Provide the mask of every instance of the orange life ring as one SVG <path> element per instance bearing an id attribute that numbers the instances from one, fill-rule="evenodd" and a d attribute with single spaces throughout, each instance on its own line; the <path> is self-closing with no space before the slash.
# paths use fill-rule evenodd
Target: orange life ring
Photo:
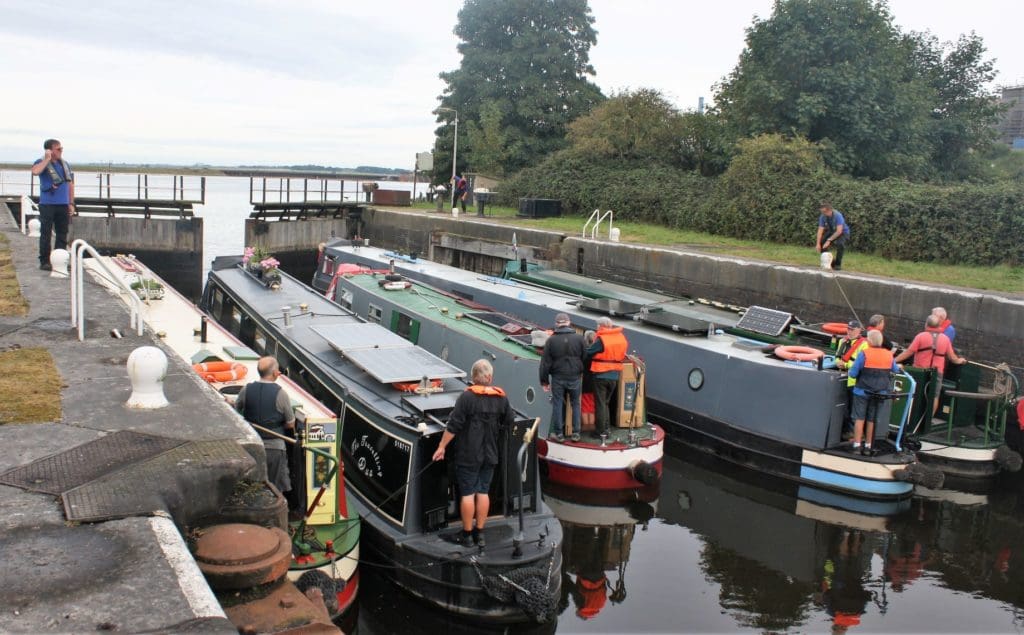
<path id="1" fill-rule="evenodd" d="M 848 328 L 847 323 L 839 322 L 827 322 L 822 324 L 821 329 L 825 332 L 830 334 L 841 335 L 846 334 Z"/>
<path id="2" fill-rule="evenodd" d="M 824 352 L 814 348 L 803 346 L 779 346 L 774 349 L 774 354 L 778 357 L 784 360 L 801 361 L 816 361 L 824 356 Z"/>
<path id="3" fill-rule="evenodd" d="M 420 382 L 397 382 L 391 384 L 394 388 L 402 392 L 415 392 L 420 386 Z M 430 387 L 434 389 L 439 389 L 443 387 L 443 379 L 435 379 L 430 381 Z"/>
<path id="4" fill-rule="evenodd" d="M 247 373 L 247 368 L 244 364 L 237 362 L 232 362 L 219 361 L 215 362 L 210 362 L 200 363 L 193 365 L 193 369 L 204 379 L 211 383 L 219 383 L 243 379 Z"/>

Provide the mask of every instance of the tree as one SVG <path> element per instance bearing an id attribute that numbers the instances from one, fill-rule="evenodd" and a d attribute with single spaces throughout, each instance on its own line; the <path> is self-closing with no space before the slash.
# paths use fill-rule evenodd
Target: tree
<path id="1" fill-rule="evenodd" d="M 937 156 L 949 149 L 956 152 L 972 146 L 988 115 L 976 107 L 986 96 L 979 90 L 989 71 L 981 60 L 980 38 L 964 39 L 948 58 L 934 57 L 926 39 L 903 36 L 893 24 L 885 2 L 868 0 L 777 0 L 770 19 L 754 22 L 747 32 L 746 46 L 734 71 L 718 86 L 717 109 L 739 137 L 771 132 L 804 137 L 827 148 L 826 161 L 835 169 L 858 176 L 877 178 L 895 175 L 918 177 L 932 174 Z M 961 82 L 952 74 L 964 74 Z"/>
<path id="2" fill-rule="evenodd" d="M 632 92 L 627 91 L 613 96 L 570 124 L 568 128 L 568 139 L 574 150 L 597 157 L 613 157 L 619 159 L 643 159 L 668 164 L 678 164 L 681 132 L 681 114 L 658 91 L 651 89 L 639 89 Z"/>
<path id="3" fill-rule="evenodd" d="M 501 139 L 502 168 L 508 173 L 541 160 L 546 155 L 565 146 L 566 127 L 570 121 L 588 112 L 603 99 L 599 89 L 587 77 L 596 74 L 589 62 L 589 49 L 597 40 L 587 0 L 468 0 L 460 11 L 454 32 L 460 40 L 458 47 L 462 60 L 459 69 L 439 74 L 447 86 L 440 98 L 442 107 L 457 109 L 468 130 L 491 130 L 485 137 L 467 135 L 468 145 L 464 156 L 460 137 L 459 167 L 472 166 L 477 143 L 483 138 L 488 148 L 485 153 L 494 156 L 494 139 Z M 438 127 L 435 148 L 435 176 L 442 181 L 451 173 L 451 130 L 449 126 Z M 491 116 L 500 113 L 500 121 L 483 122 L 485 107 Z M 439 121 L 449 121 L 450 113 L 439 112 Z"/>
<path id="4" fill-rule="evenodd" d="M 481 109 L 479 123 L 471 121 L 467 126 L 468 145 L 472 152 L 472 163 L 474 171 L 495 176 L 500 176 L 504 174 L 505 165 L 510 153 L 509 146 L 509 136 L 502 124 L 504 114 L 497 102 L 491 101 L 484 104 Z"/>

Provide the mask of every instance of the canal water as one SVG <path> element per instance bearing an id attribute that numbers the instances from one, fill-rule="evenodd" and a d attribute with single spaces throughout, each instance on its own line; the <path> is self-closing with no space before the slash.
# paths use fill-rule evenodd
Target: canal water
<path id="1" fill-rule="evenodd" d="M 563 590 L 556 624 L 513 628 L 513 632 L 604 633 L 750 632 L 861 633 L 995 633 L 1024 631 L 1024 535 L 1024 475 L 1005 476 L 983 491 L 920 490 L 896 512 L 881 516 L 822 504 L 812 492 L 739 468 L 670 442 L 667 446 L 663 481 L 657 496 L 631 501 L 582 500 L 573 492 L 550 492 L 549 502 L 562 519 L 565 539 Z M 485 629 L 423 606 L 387 582 L 370 561 L 362 564 L 358 633 L 477 633 Z M 247 178 L 208 177 L 206 204 L 196 211 L 205 221 L 205 260 L 243 251 L 243 222 L 250 212 Z M 382 187 L 409 190 L 412 184 L 387 182 Z"/>

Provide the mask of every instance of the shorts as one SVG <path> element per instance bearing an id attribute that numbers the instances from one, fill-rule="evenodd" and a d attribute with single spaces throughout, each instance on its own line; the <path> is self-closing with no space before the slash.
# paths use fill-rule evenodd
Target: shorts
<path id="1" fill-rule="evenodd" d="M 883 400 L 875 400 L 873 404 L 868 396 L 853 395 L 853 399 L 851 413 L 851 417 L 854 421 L 863 420 L 868 420 L 877 422 L 878 409 Z"/>
<path id="2" fill-rule="evenodd" d="M 466 466 L 456 465 L 455 472 L 460 497 L 469 496 L 476 494 L 484 494 L 488 493 L 494 472 L 495 466 L 493 465 L 484 464 L 479 466 Z"/>
<path id="3" fill-rule="evenodd" d="M 590 414 L 595 414 L 595 400 L 594 393 L 590 392 L 581 394 L 581 413 Z"/>

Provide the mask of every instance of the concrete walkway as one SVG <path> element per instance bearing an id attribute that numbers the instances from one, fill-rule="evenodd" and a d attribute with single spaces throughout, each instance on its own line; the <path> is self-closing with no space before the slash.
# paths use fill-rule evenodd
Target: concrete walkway
<path id="1" fill-rule="evenodd" d="M 160 484 L 158 501 L 150 511 L 107 522 L 81 523 L 67 521 L 60 497 L 0 484 L 0 566 L 3 572 L 0 588 L 0 632 L 32 633 L 113 631 L 138 633 L 175 632 L 236 633 L 197 569 L 177 528 L 187 522 L 190 505 L 211 503 L 201 493 L 224 487 L 213 481 L 216 470 L 198 470 L 183 460 L 168 473 L 151 475 Z M 124 407 L 131 391 L 126 368 L 127 355 L 141 345 L 157 345 L 147 332 L 141 339 L 129 327 L 129 314 L 119 300 L 89 280 L 85 282 L 86 338 L 81 343 L 70 323 L 69 280 L 53 278 L 37 266 L 37 239 L 21 235 L 5 205 L 0 201 L 0 229 L 8 239 L 18 280 L 32 308 L 27 318 L 0 317 L 0 351 L 23 347 L 45 347 L 50 351 L 63 380 L 61 420 L 54 422 L 0 425 L 0 473 L 120 431 L 128 430 L 189 441 L 230 441 L 229 446 L 245 448 L 241 458 L 224 459 L 221 472 L 262 479 L 262 443 L 214 392 L 169 351 L 165 392 L 171 405 L 158 410 L 135 410 Z M 108 333 L 115 327 L 125 336 L 117 340 Z M 128 484 L 128 491 L 153 482 Z"/>

